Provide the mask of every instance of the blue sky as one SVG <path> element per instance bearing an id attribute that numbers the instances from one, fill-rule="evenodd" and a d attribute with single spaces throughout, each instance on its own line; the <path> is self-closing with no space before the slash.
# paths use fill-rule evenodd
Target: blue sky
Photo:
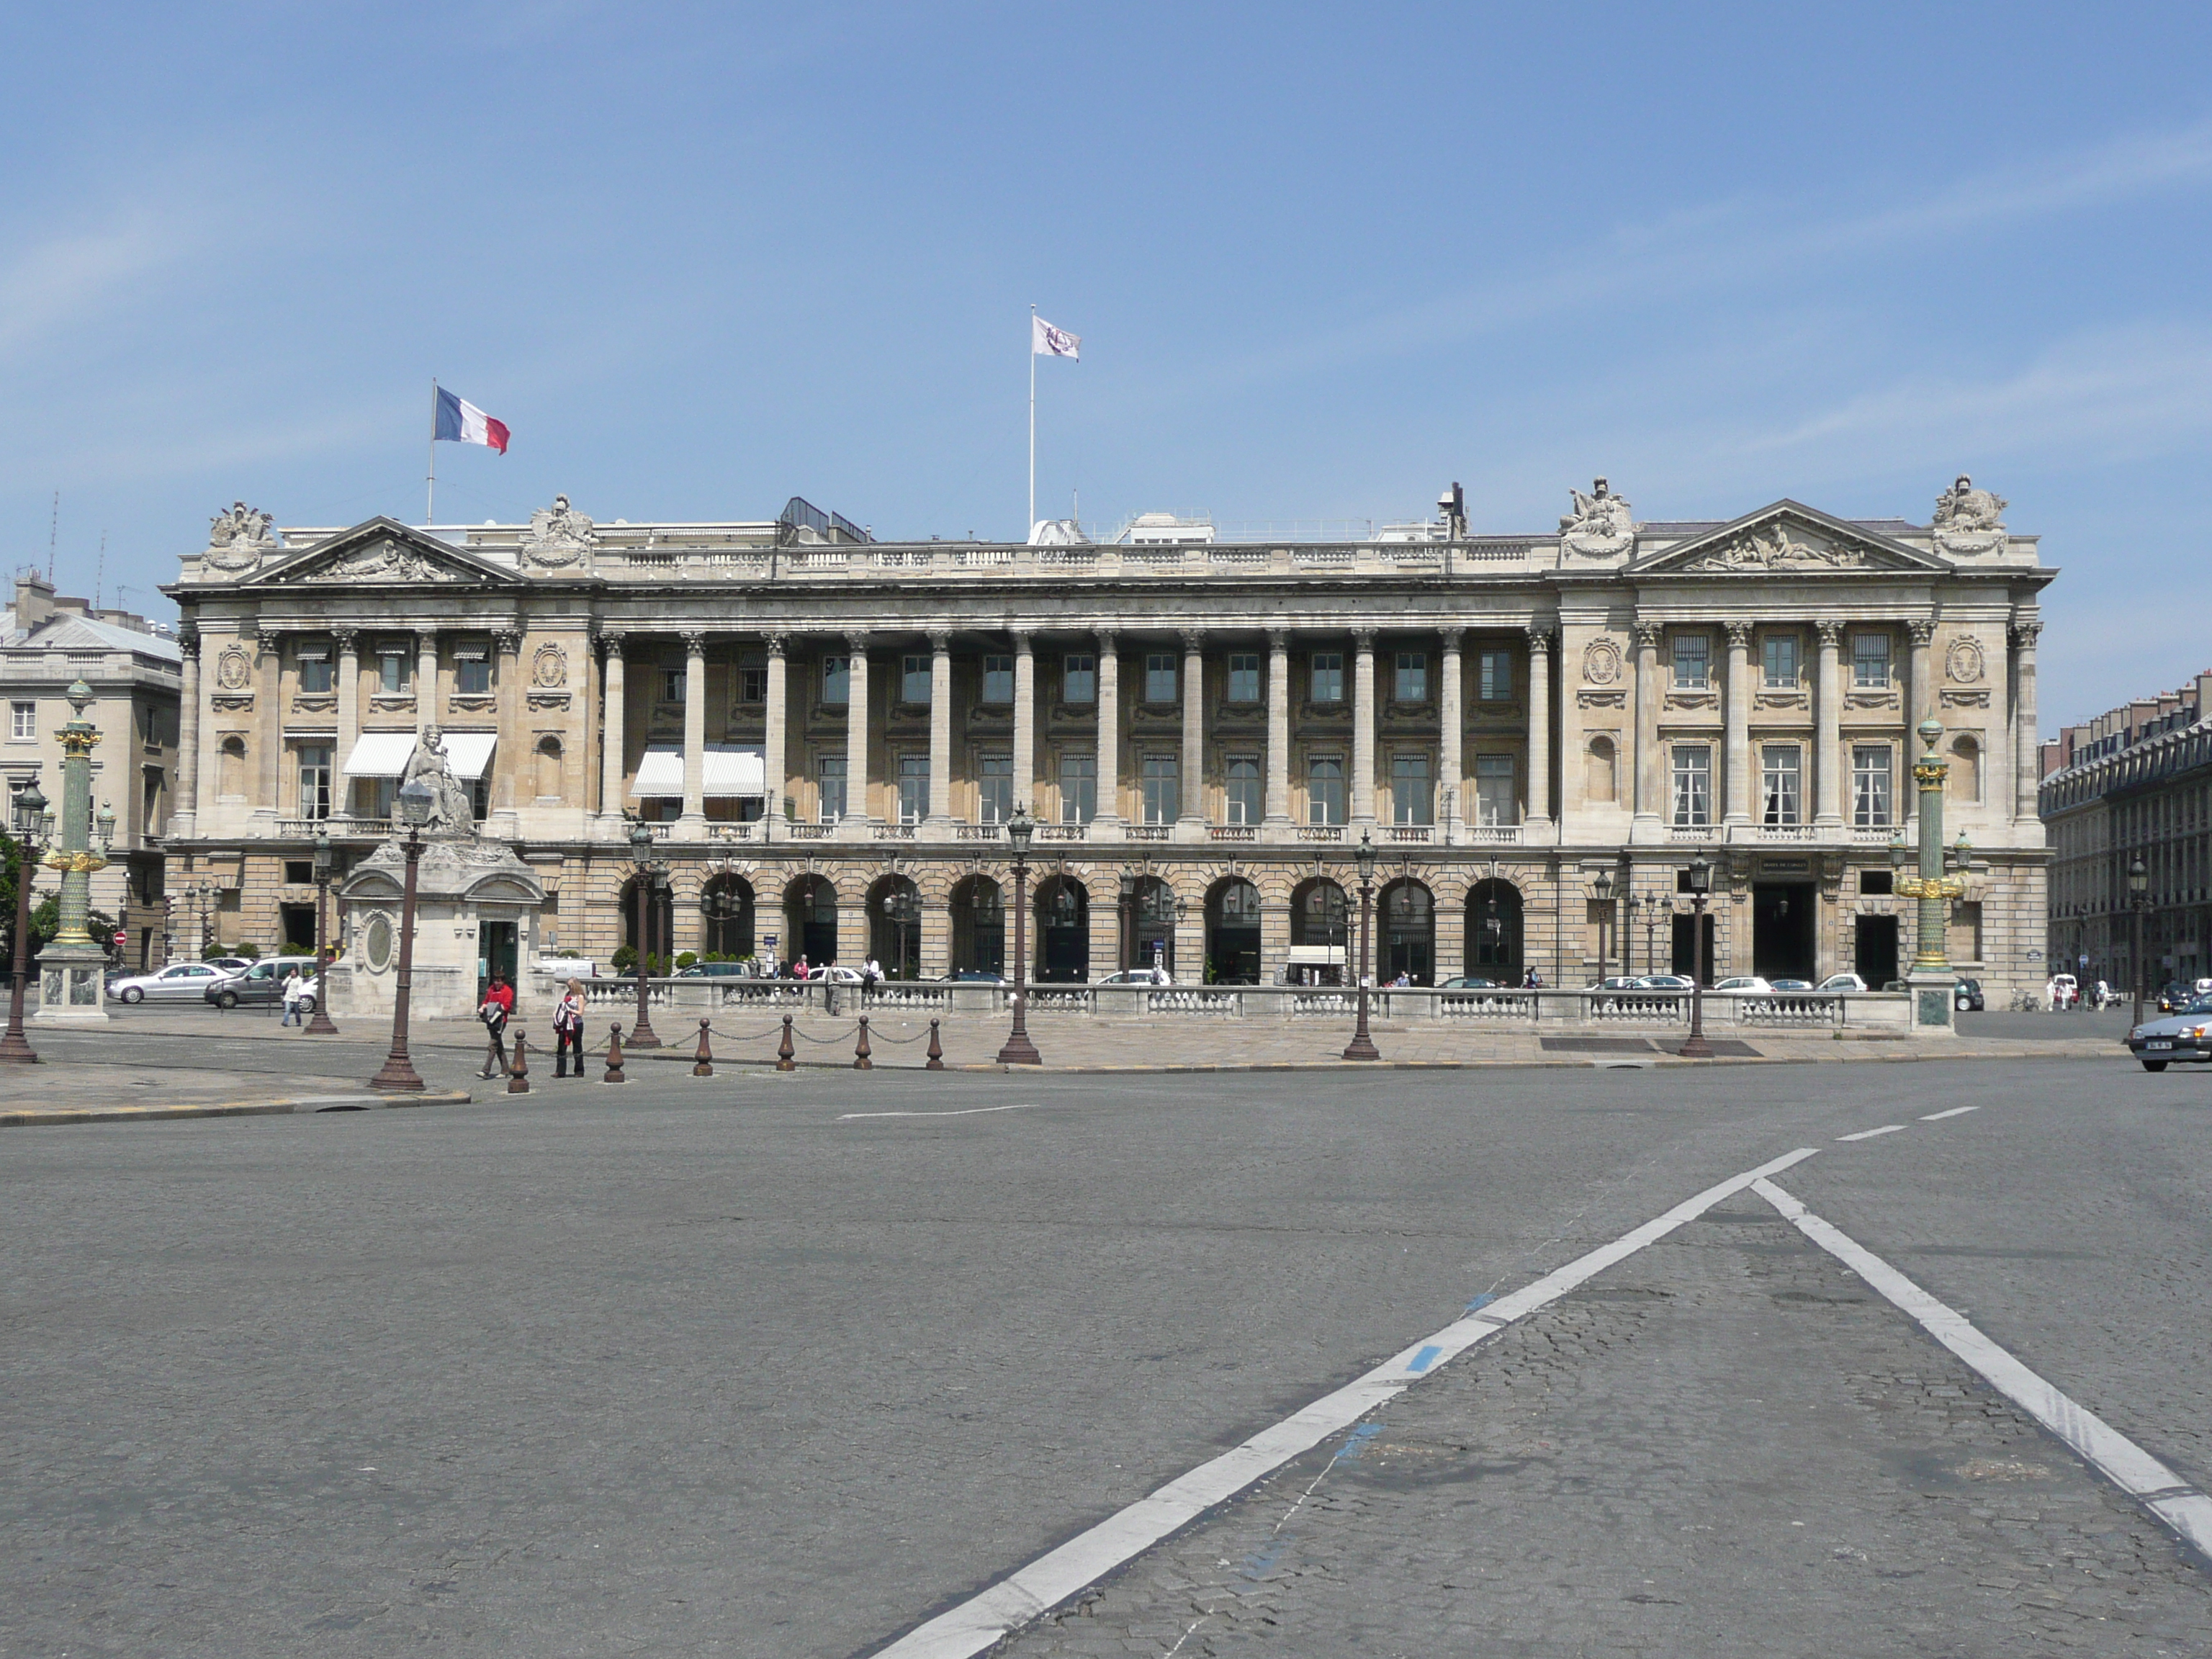
<path id="1" fill-rule="evenodd" d="M 1143 509 L 1211 512 L 1222 524 L 1415 517 L 1457 477 L 1479 530 L 1547 527 L 1575 485 L 1603 472 L 1644 517 L 1728 517 L 1786 494 L 1845 514 L 1925 516 L 1955 472 L 1997 489 L 2065 574 L 2048 593 L 2042 704 L 2046 730 L 2212 666 L 2202 622 L 2212 343 L 2205 289 L 2212 184 L 2211 9 L 2200 6 L 1455 7 L 283 4 L 16 8 L 0 69 L 0 544 L 11 564 L 44 563 L 55 489 L 62 585 L 87 592 L 105 531 L 106 590 L 145 608 L 216 508 L 240 496 L 295 524 L 420 516 L 431 375 L 510 424 L 512 453 L 440 447 L 440 519 L 517 519 L 561 489 L 599 519 L 767 517 L 795 492 L 888 534 L 1018 536 L 1024 514 L 1027 307 L 1085 337 L 1084 362 L 1041 368 L 1040 508 L 1109 525 Z"/>

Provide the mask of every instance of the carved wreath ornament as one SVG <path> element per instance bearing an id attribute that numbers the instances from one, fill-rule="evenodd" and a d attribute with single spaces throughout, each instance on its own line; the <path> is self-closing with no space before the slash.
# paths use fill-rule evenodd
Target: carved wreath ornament
<path id="1" fill-rule="evenodd" d="M 216 675 L 217 684 L 225 690 L 236 691 L 245 690 L 249 682 L 251 672 L 250 664 L 243 653 L 234 646 L 225 650 L 219 658 Z"/>
<path id="2" fill-rule="evenodd" d="M 565 654 L 558 646 L 548 643 L 541 646 L 534 654 L 532 672 L 532 684 L 538 688 L 550 690 L 566 686 L 567 669 Z"/>
<path id="3" fill-rule="evenodd" d="M 1622 672 L 1622 657 L 1619 647 L 1610 640 L 1601 639 L 1591 641 L 1586 647 L 1583 660 L 1583 677 L 1586 683 L 1595 685 L 1610 685 L 1619 682 Z"/>
<path id="4" fill-rule="evenodd" d="M 1972 638 L 1962 637 L 1953 641 L 1946 653 L 1946 672 L 1948 678 L 1957 684 L 1970 684 L 1980 683 L 1984 677 L 1985 666 L 1984 653 L 1978 641 Z"/>

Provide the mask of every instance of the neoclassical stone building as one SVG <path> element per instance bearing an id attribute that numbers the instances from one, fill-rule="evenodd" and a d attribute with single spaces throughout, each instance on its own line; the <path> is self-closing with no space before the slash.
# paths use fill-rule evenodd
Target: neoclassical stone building
<path id="1" fill-rule="evenodd" d="M 1007 962 L 1011 868 L 1001 825 L 1018 803 L 1042 821 L 1033 854 L 1034 961 L 1047 979 L 1098 979 L 1126 963 L 1164 961 L 1181 981 L 1328 977 L 1358 923 L 1352 853 L 1364 831 L 1382 850 L 1376 948 L 1382 976 L 1540 974 L 1553 985 L 1690 963 L 1683 867 L 1701 850 L 1716 860 L 1715 973 L 1892 977 L 1911 950 L 1911 906 L 1889 892 L 1892 838 L 1914 831 L 1907 729 L 1930 713 L 1943 722 L 1953 794 L 1946 821 L 1976 848 L 1951 954 L 1998 989 L 2043 979 L 2045 849 L 2037 810 L 2037 596 L 2055 573 L 2000 521 L 2002 501 L 1960 479 L 1929 523 L 1845 520 L 1785 499 L 1729 522 L 1642 522 L 1601 481 L 1550 532 L 1470 536 L 1462 516 L 1353 544 L 1222 544 L 1206 527 L 1147 522 L 1143 538 L 1094 545 L 1042 526 L 1036 544 L 884 544 L 797 501 L 774 523 L 597 525 L 560 500 L 525 525 L 284 530 L 240 507 L 183 563 L 184 750 L 168 854 L 236 896 L 239 943 L 305 939 L 310 838 L 319 824 L 356 860 L 386 834 L 393 788 L 433 726 L 488 835 L 512 843 L 549 893 L 535 921 L 481 944 L 487 966 L 551 951 L 605 958 L 635 932 L 629 822 L 653 825 L 654 949 L 881 961 L 893 974 L 929 976 Z"/>

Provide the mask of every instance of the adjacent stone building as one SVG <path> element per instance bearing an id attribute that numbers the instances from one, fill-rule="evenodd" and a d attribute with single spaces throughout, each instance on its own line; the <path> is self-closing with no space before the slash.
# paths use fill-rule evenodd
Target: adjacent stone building
<path id="1" fill-rule="evenodd" d="M 0 614 L 0 701 L 7 722 L 0 730 L 0 778 L 5 781 L 9 804 L 0 826 L 13 826 L 13 796 L 34 780 L 55 811 L 60 808 L 62 749 L 56 733 L 75 716 L 65 694 L 79 678 L 95 693 L 85 715 L 102 734 L 94 756 L 93 799 L 115 814 L 116 830 L 109 865 L 92 877 L 92 906 L 116 920 L 125 938 L 118 952 L 128 966 L 160 966 L 165 958 L 167 926 L 162 839 L 174 799 L 179 723 L 180 653 L 175 637 L 123 609 L 96 609 L 82 599 L 58 595 L 49 580 L 29 572 L 16 577 L 12 608 Z M 40 886 L 52 891 L 59 879 L 48 872 Z"/>
<path id="2" fill-rule="evenodd" d="M 2129 702 L 2082 725 L 2069 726 L 2045 745 L 2040 806 L 2052 855 L 2049 891 L 2048 949 L 2053 964 L 2091 982 L 2100 977 L 2122 988 L 2134 984 L 2133 918 L 2127 878 L 2132 863 L 2142 859 L 2148 883 L 2142 954 L 2148 987 L 2212 975 L 2212 672 L 2175 690 Z"/>
<path id="3" fill-rule="evenodd" d="M 1471 536 L 1452 492 L 1443 521 L 1356 543 L 1226 543 L 1199 526 L 1096 544 L 1067 526 L 1042 526 L 1034 544 L 887 543 L 795 500 L 776 522 L 598 525 L 560 499 L 526 525 L 283 530 L 240 507 L 182 564 L 185 749 L 172 879 L 216 884 L 241 943 L 303 942 L 310 926 L 307 849 L 319 826 L 353 860 L 384 838 L 396 783 L 434 734 L 488 835 L 514 846 L 548 892 L 537 915 L 480 945 L 485 967 L 557 951 L 605 958 L 635 931 L 629 820 L 652 825 L 653 949 L 878 961 L 896 976 L 1010 965 L 1011 870 L 1002 824 L 1018 804 L 1042 820 L 1032 855 L 1033 963 L 1048 980 L 1098 979 L 1127 963 L 1161 962 L 1182 981 L 1329 978 L 1358 925 L 1352 854 L 1364 833 L 1378 846 L 1377 971 L 1425 983 L 1462 974 L 1565 983 L 1690 964 L 1683 868 L 1700 851 L 1716 860 L 1715 974 L 1894 978 L 1911 947 L 1911 904 L 1891 895 L 1892 839 L 1913 831 L 1908 729 L 1930 713 L 1944 722 L 1952 783 L 1946 826 L 1976 848 L 1952 954 L 1996 988 L 2042 981 L 2045 848 L 2035 806 L 2037 596 L 2055 573 L 2001 519 L 2002 501 L 1960 478 L 1928 523 L 1845 520 L 1785 499 L 1729 522 L 1644 522 L 1601 480 L 1553 530 Z"/>

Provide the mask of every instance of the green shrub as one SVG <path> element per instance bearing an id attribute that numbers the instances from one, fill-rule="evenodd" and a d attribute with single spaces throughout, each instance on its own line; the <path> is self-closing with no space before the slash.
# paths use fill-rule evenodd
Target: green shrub
<path id="1" fill-rule="evenodd" d="M 678 954 L 675 958 L 675 966 L 680 971 L 696 965 L 700 959 L 696 953 L 686 951 Z"/>
<path id="2" fill-rule="evenodd" d="M 610 965 L 617 973 L 626 973 L 634 970 L 637 959 L 637 952 L 634 947 L 626 943 L 617 947 L 610 957 Z"/>

